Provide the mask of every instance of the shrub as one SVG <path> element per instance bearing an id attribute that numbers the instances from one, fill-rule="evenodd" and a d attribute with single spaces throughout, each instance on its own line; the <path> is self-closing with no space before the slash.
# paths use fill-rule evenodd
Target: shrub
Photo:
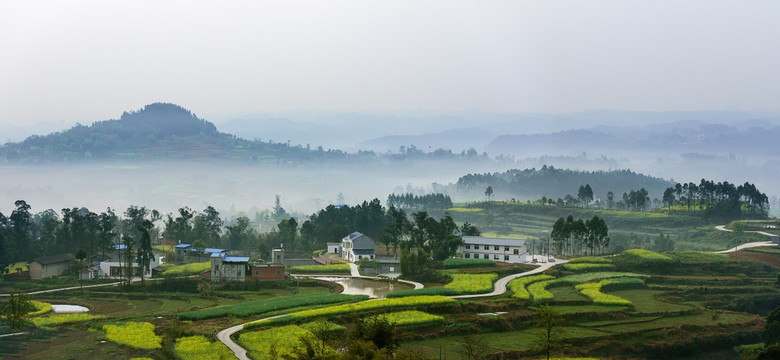
<path id="1" fill-rule="evenodd" d="M 546 274 L 536 275 L 523 277 L 515 279 L 509 282 L 507 286 L 509 290 L 513 292 L 512 297 L 527 300 L 531 299 L 530 293 L 526 290 L 526 286 L 535 282 L 554 279 L 554 277 Z"/>
<path id="2" fill-rule="evenodd" d="M 49 312 L 52 311 L 52 305 L 49 303 L 37 301 L 29 301 L 28 303 L 34 307 L 34 310 L 28 313 L 27 316 L 31 316 L 29 317 L 41 315 Z"/>
<path id="3" fill-rule="evenodd" d="M 222 359 L 234 359 L 234 353 L 221 342 L 210 342 L 205 336 L 190 336 L 176 339 L 176 343 L 174 349 L 177 356 L 183 360 L 199 360 Z"/>
<path id="4" fill-rule="evenodd" d="M 457 293 L 454 289 L 442 287 L 427 287 L 420 289 L 413 289 L 399 290 L 391 292 L 386 294 L 386 298 L 392 298 L 412 296 L 439 295 L 444 296 L 452 295 L 456 295 Z"/>
<path id="5" fill-rule="evenodd" d="M 165 270 L 162 274 L 163 277 L 172 277 L 187 276 L 196 275 L 211 269 L 211 262 L 202 262 L 200 263 L 191 263 L 189 264 L 172 266 Z"/>
<path id="6" fill-rule="evenodd" d="M 446 269 L 464 268 L 481 267 L 490 267 L 495 266 L 495 261 L 488 259 L 471 259 L 455 258 L 451 258 L 443 261 L 443 267 Z"/>
<path id="7" fill-rule="evenodd" d="M 62 314 L 52 315 L 44 317 L 36 317 L 31 319 L 32 323 L 37 327 L 49 327 L 64 324 L 88 321 L 102 319 L 106 316 L 97 315 L 93 315 L 85 313 L 71 313 L 69 314 Z"/>
<path id="8" fill-rule="evenodd" d="M 492 273 L 488 274 L 449 274 L 453 281 L 443 287 L 453 289 L 458 294 L 474 294 L 490 292 L 493 288 L 493 283 L 498 278 L 497 274 Z"/>
<path id="9" fill-rule="evenodd" d="M 317 274 L 343 273 L 347 274 L 352 273 L 348 264 L 332 264 L 330 265 L 311 265 L 295 266 L 287 268 L 287 273 L 294 273 Z"/>
<path id="10" fill-rule="evenodd" d="M 225 316 L 244 317 L 303 306 L 331 304 L 340 302 L 366 300 L 369 297 L 365 295 L 354 295 L 334 294 L 323 292 L 324 293 L 304 294 L 251 301 L 237 304 L 220 306 L 194 311 L 183 313 L 178 316 L 180 320 L 201 320 Z"/>
<path id="11" fill-rule="evenodd" d="M 150 349 L 161 348 L 161 344 L 162 338 L 155 335 L 154 330 L 155 326 L 147 322 L 130 322 L 123 325 L 106 325 L 102 327 L 106 334 L 106 339 L 113 342 L 141 349 Z"/>
<path id="12" fill-rule="evenodd" d="M 391 324 L 397 326 L 419 326 L 442 322 L 445 319 L 441 316 L 429 314 L 421 311 L 413 310 L 408 311 L 394 312 L 393 313 L 378 315 L 375 317 L 380 317 L 386 319 Z"/>

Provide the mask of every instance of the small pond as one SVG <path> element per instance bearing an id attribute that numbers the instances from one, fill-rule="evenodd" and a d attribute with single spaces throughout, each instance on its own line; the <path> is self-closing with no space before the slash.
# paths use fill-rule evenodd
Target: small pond
<path id="1" fill-rule="evenodd" d="M 414 287 L 409 285 L 397 282 L 392 282 L 380 281 L 363 278 L 337 277 L 330 277 L 324 276 L 322 277 L 311 277 L 314 279 L 338 283 L 344 287 L 343 294 L 360 295 L 367 295 L 373 298 L 384 298 L 387 293 L 398 290 L 410 289 Z"/>

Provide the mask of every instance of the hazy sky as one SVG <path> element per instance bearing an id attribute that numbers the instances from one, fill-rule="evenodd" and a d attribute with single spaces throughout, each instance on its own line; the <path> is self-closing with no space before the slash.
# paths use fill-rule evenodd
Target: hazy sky
<path id="1" fill-rule="evenodd" d="M 780 26 L 778 1 L 380 1 L 4 1 L 0 2 L 0 124 L 22 124 L 43 121 L 92 121 L 117 117 L 123 112 L 157 101 L 174 102 L 190 109 L 205 119 L 218 120 L 244 114 L 300 109 L 313 109 L 379 112 L 410 110 L 454 111 L 468 109 L 507 112 L 571 112 L 592 109 L 645 110 L 780 110 Z"/>

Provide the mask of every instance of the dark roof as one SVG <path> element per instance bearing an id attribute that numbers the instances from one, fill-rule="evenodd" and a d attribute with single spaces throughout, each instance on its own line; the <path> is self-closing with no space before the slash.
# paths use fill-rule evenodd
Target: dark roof
<path id="1" fill-rule="evenodd" d="M 39 257 L 32 260 L 41 264 L 45 265 L 64 262 L 68 262 L 76 258 L 71 253 L 66 253 L 64 254 L 53 255 L 47 256 Z"/>
<path id="2" fill-rule="evenodd" d="M 375 254 L 375 250 L 373 249 L 353 249 L 353 253 L 356 255 L 368 255 Z"/>
<path id="3" fill-rule="evenodd" d="M 521 246 L 525 245 L 526 241 L 524 239 L 508 238 L 480 237 L 482 236 L 463 236 L 462 238 L 465 244 L 474 245 L 480 245 L 517 246 Z"/>
<path id="4" fill-rule="evenodd" d="M 375 243 L 373 239 L 359 232 L 355 232 L 347 236 L 352 241 L 353 245 L 352 247 L 353 251 L 359 249 L 366 249 L 374 251 L 375 247 Z"/>

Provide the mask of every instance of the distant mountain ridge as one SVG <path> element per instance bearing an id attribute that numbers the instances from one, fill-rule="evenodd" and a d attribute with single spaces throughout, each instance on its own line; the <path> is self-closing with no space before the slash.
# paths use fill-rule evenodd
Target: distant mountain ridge
<path id="1" fill-rule="evenodd" d="M 21 142 L 6 144 L 0 148 L 0 158 L 4 157 L 8 163 L 33 163 L 103 159 L 151 160 L 156 158 L 173 159 L 216 158 L 224 159 L 277 161 L 310 157 L 315 158 L 324 156 L 319 152 L 283 144 L 244 140 L 233 135 L 219 132 L 214 124 L 199 118 L 190 111 L 178 105 L 167 103 L 152 103 L 137 111 L 123 113 L 121 118 L 96 122 L 89 126 L 77 125 L 67 130 L 43 136 L 33 135 Z M 345 156 L 341 151 L 328 151 L 326 157 L 330 158 Z"/>

